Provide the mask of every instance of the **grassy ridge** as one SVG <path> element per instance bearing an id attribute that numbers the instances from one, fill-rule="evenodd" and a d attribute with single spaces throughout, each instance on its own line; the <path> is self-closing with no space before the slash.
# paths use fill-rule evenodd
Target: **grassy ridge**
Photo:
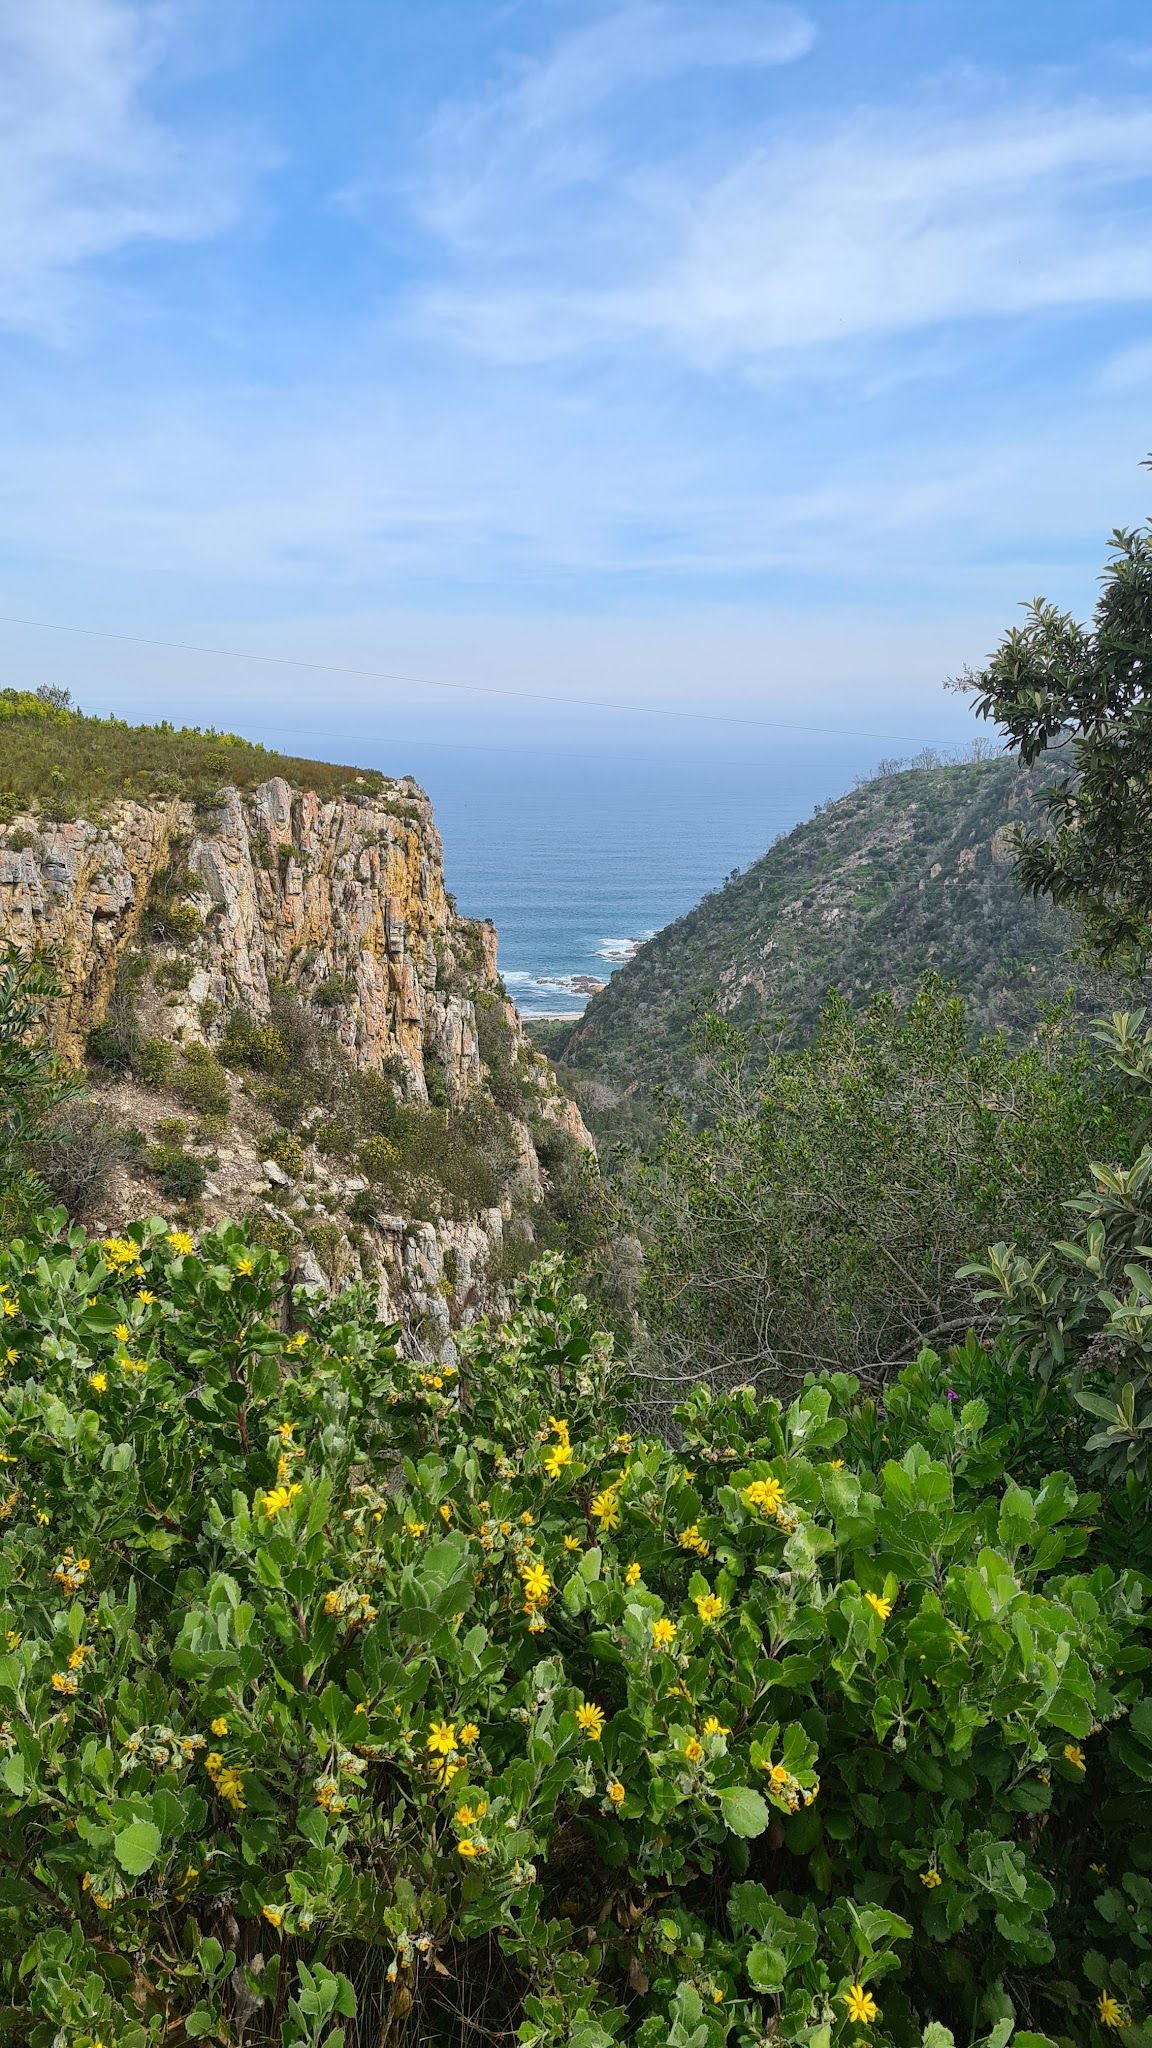
<path id="1" fill-rule="evenodd" d="M 153 793 L 205 800 L 224 784 L 250 790 L 274 775 L 328 798 L 348 792 L 379 793 L 389 788 L 389 779 L 374 771 L 292 757 L 226 732 L 170 724 L 134 725 L 115 717 L 90 716 L 27 691 L 0 690 L 0 800 L 8 814 L 36 805 L 56 817 L 76 816 L 118 797 L 145 798 Z"/>

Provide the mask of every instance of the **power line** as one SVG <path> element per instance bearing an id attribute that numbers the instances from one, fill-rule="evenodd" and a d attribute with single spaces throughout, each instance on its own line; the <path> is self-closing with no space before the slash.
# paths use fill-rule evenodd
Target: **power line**
<path id="1" fill-rule="evenodd" d="M 685 710 L 677 707 L 575 697 L 558 697 L 542 692 L 519 690 L 493 685 L 477 685 L 319 661 L 160 639 L 142 635 L 0 614 L 0 623 L 169 651 L 191 652 L 217 659 L 228 659 L 451 691 L 551 704 L 560 708 L 572 706 L 617 712 L 816 734 L 827 738 L 842 737 L 912 744 L 924 744 L 912 736 L 745 717 L 734 714 Z"/>

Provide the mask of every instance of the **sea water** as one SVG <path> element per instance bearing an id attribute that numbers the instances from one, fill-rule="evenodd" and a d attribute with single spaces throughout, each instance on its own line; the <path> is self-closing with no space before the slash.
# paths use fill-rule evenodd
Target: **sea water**
<path id="1" fill-rule="evenodd" d="M 722 736 L 638 746 L 487 748 L 407 740 L 403 763 L 427 787 L 444 840 L 446 880 L 464 914 L 493 918 L 499 933 L 499 964 L 510 994 L 526 1016 L 579 1013 L 588 998 L 580 981 L 605 981 L 643 941 L 768 848 L 773 840 L 870 770 L 882 749 L 872 740 L 803 743 L 792 735 L 767 745 L 762 734 L 749 741 L 737 731 Z"/>

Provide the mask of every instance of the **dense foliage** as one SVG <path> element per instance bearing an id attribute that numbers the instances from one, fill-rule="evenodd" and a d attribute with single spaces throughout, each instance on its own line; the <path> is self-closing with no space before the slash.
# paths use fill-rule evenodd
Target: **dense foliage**
<path id="1" fill-rule="evenodd" d="M 0 1263 L 7 1363 L 0 1407 L 5 1538 L 0 1560 L 0 2037 L 35 2048 L 176 2042 L 377 2044 L 499 2038 L 583 2048 L 917 2042 L 1031 2026 L 1077 2043 L 1143 2009 L 1150 1978 L 1152 1709 L 1142 1701 L 1144 1590 L 1073 1472 L 1019 1483 L 1054 1438 L 1033 1382 L 998 1416 L 1003 1377 L 975 1347 L 947 1368 L 928 1353 L 875 1406 L 843 1375 L 809 1385 L 792 1406 L 697 1390 L 683 1408 L 681 1450 L 630 1432 L 614 1398 L 610 1355 L 555 1267 L 539 1270 L 505 1327 L 476 1335 L 454 1373 L 409 1363 L 355 1298 L 322 1306 L 298 1293 L 285 1330 L 278 1262 L 229 1227 L 196 1244 L 155 1221 L 99 1244 L 56 1222 L 11 1245 Z"/>
<path id="2" fill-rule="evenodd" d="M 1100 959 L 1146 959 L 1152 948 L 1152 522 L 1141 531 L 1116 531 L 1092 624 L 1087 628 L 1049 602 L 1036 601 L 1023 625 L 1009 631 L 984 671 L 967 679 L 979 690 L 977 709 L 998 723 L 1012 748 L 1026 764 L 1051 760 L 1064 770 L 1051 784 L 1046 799 L 1048 831 L 1027 830 L 1018 834 L 1018 874 L 1026 888 L 1082 914 L 1086 936 Z"/>
<path id="3" fill-rule="evenodd" d="M 753 1054 L 811 1039 L 830 986 L 857 1005 L 890 990 L 910 993 L 923 971 L 935 969 L 963 993 L 974 1032 L 1003 1027 L 1021 1036 L 1031 1030 L 1043 1006 L 1073 990 L 1078 1007 L 1094 1012 L 1129 999 L 1069 957 L 1070 921 L 1046 899 L 1023 898 L 1012 873 L 1010 822 L 1037 819 L 1040 777 L 1022 775 L 1017 764 L 1002 758 L 884 773 L 815 813 L 750 866 L 650 940 L 591 1003 L 563 1043 L 548 1042 L 572 1080 L 588 1120 L 609 1143 L 631 1130 L 643 1136 L 652 1123 L 652 1095 L 662 1085 L 693 1111 L 707 1095 L 707 1063 L 700 1060 L 695 1029 L 702 1011 L 714 1005 L 750 1038 Z"/>
<path id="4" fill-rule="evenodd" d="M 747 1040 L 715 1018 L 698 1035 L 700 1121 L 671 1110 L 665 1137 L 629 1186 L 648 1246 L 641 1308 L 656 1357 L 656 1385 L 706 1372 L 726 1382 L 755 1373 L 774 1391 L 821 1365 L 872 1373 L 913 1354 L 920 1343 L 953 1337 L 981 1314 L 975 1279 L 957 1269 L 992 1241 L 1013 1239 L 1019 1256 L 1039 1257 L 1062 1227 L 1064 1199 L 1085 1179 L 1092 1158 L 1126 1155 L 1144 1105 L 1062 1017 L 1022 1049 L 994 1033 L 973 1044 L 964 1005 L 929 977 L 906 1005 L 886 996 L 857 1013 L 840 996 L 829 999 L 811 1044 L 749 1067 Z"/>
<path id="5" fill-rule="evenodd" d="M 10 689 L 0 691 L 0 816 L 36 806 L 53 818 L 71 818 L 117 796 L 182 795 L 209 801 L 225 784 L 247 790 L 276 775 L 329 797 L 348 791 L 378 793 L 391 787 L 379 772 L 291 758 L 232 734 L 169 724 L 134 725 L 116 717 L 86 716 L 61 699 L 65 693 L 37 693 Z"/>

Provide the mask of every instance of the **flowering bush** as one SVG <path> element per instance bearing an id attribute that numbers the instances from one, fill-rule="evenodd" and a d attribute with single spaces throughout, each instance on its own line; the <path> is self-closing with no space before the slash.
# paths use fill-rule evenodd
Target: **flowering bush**
<path id="1" fill-rule="evenodd" d="M 0 1256 L 0 1517 L 0 2039 L 34 2048 L 133 2048 L 197 2040 L 331 2048 L 499 2037 L 533 2048 L 717 2048 L 765 2043 L 948 2045 L 949 2029 L 1003 2048 L 1017 2022 L 1080 2042 L 1121 2027 L 1137 2043 L 1152 1970 L 1152 1885 L 1117 1855 L 1112 1812 L 1139 1829 L 1152 1772 L 1152 1707 L 1142 1700 L 1144 1580 L 1091 1556 L 1096 1505 L 1063 1473 L 1026 1487 L 1003 1471 L 1013 1441 L 980 1393 L 952 1401 L 940 1361 L 925 1353 L 878 1410 L 845 1375 L 810 1383 L 791 1406 L 697 1391 L 680 1412 L 681 1449 L 648 1439 L 617 1407 L 613 1358 L 553 1261 L 536 1269 L 504 1327 L 473 1332 L 456 1368 L 406 1360 L 360 1298 L 285 1300 L 282 1262 L 229 1226 L 196 1244 L 154 1220 L 99 1244 L 54 1219 Z M 974 1348 L 964 1370 L 995 1376 Z"/>

